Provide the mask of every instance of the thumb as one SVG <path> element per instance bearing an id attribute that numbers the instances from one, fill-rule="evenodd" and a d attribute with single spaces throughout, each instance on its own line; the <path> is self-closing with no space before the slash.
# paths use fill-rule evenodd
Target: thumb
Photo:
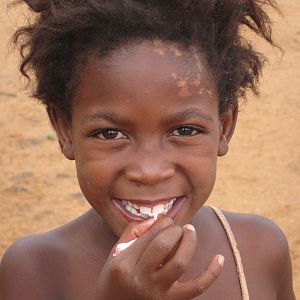
<path id="1" fill-rule="evenodd" d="M 145 233 L 152 225 L 155 221 L 155 220 L 156 219 L 152 218 L 146 220 L 139 223 L 132 222 L 126 227 L 113 250 L 113 256 L 115 256 L 119 254 L 124 250 L 130 246 L 134 241 Z"/>

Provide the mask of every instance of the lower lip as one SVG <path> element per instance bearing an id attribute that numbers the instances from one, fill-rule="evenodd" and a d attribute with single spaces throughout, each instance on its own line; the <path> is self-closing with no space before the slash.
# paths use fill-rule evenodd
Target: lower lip
<path id="1" fill-rule="evenodd" d="M 121 211 L 122 213 L 128 221 L 132 222 L 135 221 L 142 221 L 146 220 L 146 219 L 133 214 L 124 207 L 120 200 L 115 200 L 114 198 L 113 202 Z M 185 197 L 183 196 L 177 198 L 172 207 L 168 212 L 167 215 L 173 219 L 174 220 L 176 216 L 183 204 L 185 200 Z"/>

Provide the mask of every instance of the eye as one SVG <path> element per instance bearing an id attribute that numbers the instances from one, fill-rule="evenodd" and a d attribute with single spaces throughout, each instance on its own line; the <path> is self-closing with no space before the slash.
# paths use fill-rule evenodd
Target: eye
<path id="1" fill-rule="evenodd" d="M 181 126 L 172 131 L 170 135 L 175 136 L 193 136 L 199 134 L 199 133 L 204 132 L 204 130 L 198 127 L 192 126 Z"/>
<path id="2" fill-rule="evenodd" d="M 99 130 L 91 135 L 93 136 L 91 137 L 97 138 L 103 140 L 112 140 L 127 139 L 127 136 L 119 130 L 118 129 L 108 128 L 104 128 L 106 129 Z"/>

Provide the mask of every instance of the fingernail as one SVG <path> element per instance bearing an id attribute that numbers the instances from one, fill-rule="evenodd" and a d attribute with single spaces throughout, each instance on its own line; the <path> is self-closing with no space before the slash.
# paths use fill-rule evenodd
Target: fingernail
<path id="1" fill-rule="evenodd" d="M 187 229 L 195 232 L 195 227 L 193 225 L 189 224 L 186 224 L 182 227 Z"/>
<path id="2" fill-rule="evenodd" d="M 160 220 L 163 216 L 167 216 L 165 214 L 161 213 L 162 214 L 158 214 L 157 219 L 158 220 Z"/>
<path id="3" fill-rule="evenodd" d="M 220 255 L 218 257 L 218 262 L 222 267 L 224 264 L 225 259 L 224 256 Z"/>

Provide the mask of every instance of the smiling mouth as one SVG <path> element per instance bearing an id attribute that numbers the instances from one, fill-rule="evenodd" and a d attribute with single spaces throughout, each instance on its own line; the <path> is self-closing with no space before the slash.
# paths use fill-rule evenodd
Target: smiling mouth
<path id="1" fill-rule="evenodd" d="M 153 217 L 156 219 L 159 214 L 172 215 L 172 211 L 176 210 L 176 208 L 181 201 L 185 197 L 182 196 L 178 197 L 169 198 L 168 200 L 146 201 L 138 200 L 140 201 L 134 200 L 124 200 L 115 198 L 113 201 L 116 205 L 123 213 L 127 218 L 127 219 L 142 220 L 148 219 Z"/>

